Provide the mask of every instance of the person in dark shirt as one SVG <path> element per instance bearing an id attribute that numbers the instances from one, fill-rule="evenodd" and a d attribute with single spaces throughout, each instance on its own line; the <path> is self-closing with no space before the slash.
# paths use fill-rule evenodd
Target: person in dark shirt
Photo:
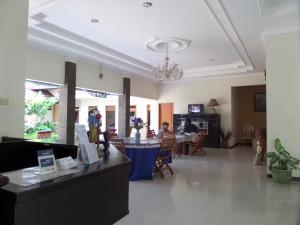
<path id="1" fill-rule="evenodd" d="M 198 133 L 198 127 L 192 123 L 191 122 L 191 118 L 187 118 L 186 120 L 185 129 L 184 127 L 184 132 L 189 133 L 194 133 L 192 132 L 197 133 Z"/>

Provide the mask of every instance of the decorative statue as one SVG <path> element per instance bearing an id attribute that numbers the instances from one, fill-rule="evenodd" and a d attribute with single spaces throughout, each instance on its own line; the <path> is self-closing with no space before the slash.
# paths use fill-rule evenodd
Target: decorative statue
<path id="1" fill-rule="evenodd" d="M 102 122 L 101 117 L 102 117 L 99 110 L 95 109 L 89 111 L 88 119 L 89 129 L 89 142 L 99 144 L 99 135 L 101 131 L 100 128 L 102 126 Z"/>
<path id="2" fill-rule="evenodd" d="M 256 141 L 256 154 L 253 159 L 253 163 L 254 165 L 258 165 L 262 163 L 263 159 L 263 153 L 262 148 L 260 144 L 260 141 Z"/>

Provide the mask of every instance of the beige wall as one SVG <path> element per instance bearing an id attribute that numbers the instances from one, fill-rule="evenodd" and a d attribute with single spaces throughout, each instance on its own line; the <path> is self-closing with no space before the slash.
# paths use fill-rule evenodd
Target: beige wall
<path id="1" fill-rule="evenodd" d="M 300 32 L 284 35 L 268 37 L 266 41 L 267 65 L 267 123 L 268 151 L 274 151 L 274 139 L 278 137 L 281 139 L 282 143 L 290 153 L 300 159 L 300 133 L 299 131 L 300 125 L 300 58 Z M 300 177 L 300 171 L 294 171 L 294 176 Z"/>
<path id="2" fill-rule="evenodd" d="M 217 109 L 221 116 L 221 126 L 225 128 L 232 128 L 231 123 L 231 87 L 238 86 L 256 85 L 265 84 L 265 81 L 263 73 L 256 73 L 252 74 L 246 75 L 241 75 L 238 77 L 232 77 L 216 79 L 209 79 L 190 82 L 183 82 L 164 84 L 160 86 L 159 91 L 159 102 L 174 102 L 174 113 L 187 113 L 187 105 L 194 103 L 201 103 L 205 104 L 205 111 L 210 112 L 209 107 L 208 109 L 207 104 L 210 98 L 216 98 L 221 106 Z"/>
<path id="3" fill-rule="evenodd" d="M 232 116 L 232 128 L 235 134 L 236 142 L 242 142 L 243 132 L 244 123 L 251 123 L 254 127 L 254 132 L 256 128 L 257 129 L 266 128 L 266 112 L 254 112 L 254 93 L 266 93 L 266 85 L 256 85 L 252 86 L 234 87 L 232 89 Z"/>
<path id="4" fill-rule="evenodd" d="M 33 48 L 28 48 L 27 51 L 26 78 L 29 79 L 53 83 L 62 84 L 64 83 L 64 72 L 66 57 L 39 49 Z M 97 90 L 119 94 L 123 94 L 123 75 L 119 73 L 109 70 L 101 70 L 104 75 L 101 81 L 98 76 L 100 71 L 99 65 L 84 63 L 86 62 L 77 61 L 77 79 L 76 83 L 77 87 Z M 134 96 L 154 99 L 158 99 L 158 92 L 157 83 L 139 78 L 131 77 L 131 95 Z"/>
<path id="5" fill-rule="evenodd" d="M 0 3 L 0 96 L 9 100 L 8 105 L 0 105 L 0 137 L 5 136 L 23 137 L 24 133 L 24 119 L 25 85 L 24 86 L 25 78 L 24 74 L 25 68 L 25 63 L 27 31 L 28 4 L 28 0 L 18 1 L 20 0 L 1 0 Z"/>

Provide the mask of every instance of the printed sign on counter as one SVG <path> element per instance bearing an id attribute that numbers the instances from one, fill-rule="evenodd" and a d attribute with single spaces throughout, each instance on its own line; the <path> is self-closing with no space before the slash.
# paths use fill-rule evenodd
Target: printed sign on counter
<path id="1" fill-rule="evenodd" d="M 53 151 L 53 149 L 46 149 L 44 150 L 39 150 L 37 151 L 39 167 L 40 167 L 40 174 L 44 174 L 54 172 L 56 171 L 56 166 L 55 159 Z"/>

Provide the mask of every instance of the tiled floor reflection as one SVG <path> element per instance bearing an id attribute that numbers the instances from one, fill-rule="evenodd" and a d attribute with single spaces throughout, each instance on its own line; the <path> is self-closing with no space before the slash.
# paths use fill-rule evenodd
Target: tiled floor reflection
<path id="1" fill-rule="evenodd" d="M 223 225 L 300 225 L 300 182 L 293 182 L 289 185 L 283 185 L 275 183 L 271 179 L 266 177 L 266 166 L 256 166 L 252 165 L 252 161 L 253 153 L 250 147 L 241 146 L 233 149 L 207 149 L 207 157 L 190 156 L 176 157 L 172 165 L 175 175 L 172 177 L 168 175 L 168 171 L 165 171 L 166 176 L 163 180 L 157 175 L 153 181 L 146 181 L 130 182 L 130 214 L 117 223 L 117 225 Z"/>

